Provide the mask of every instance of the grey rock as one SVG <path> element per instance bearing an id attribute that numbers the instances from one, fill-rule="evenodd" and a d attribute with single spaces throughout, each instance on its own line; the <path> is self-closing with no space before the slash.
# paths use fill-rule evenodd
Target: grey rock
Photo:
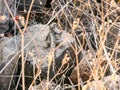
<path id="1" fill-rule="evenodd" d="M 25 61 L 26 61 L 30 62 L 33 66 L 34 67 L 39 64 L 41 63 L 41 69 L 46 71 L 47 70 L 48 60 L 48 56 L 51 50 L 51 49 L 48 45 L 47 47 L 48 43 L 47 40 L 46 40 L 50 33 L 50 31 L 49 26 L 40 24 L 37 25 L 33 25 L 35 26 L 28 27 L 26 33 L 24 35 L 24 41 L 25 39 L 24 44 L 25 42 L 24 49 L 25 54 L 24 52 Z M 17 70 L 18 61 L 21 51 L 21 36 L 19 33 L 19 35 L 12 37 L 7 38 L 7 37 L 2 38 L 0 42 L 0 61 L 0 88 L 4 88 L 0 90 L 7 90 L 9 86 L 12 79 L 12 77 L 5 78 L 7 77 L 5 76 L 12 75 L 16 74 Z M 62 34 L 61 32 L 60 38 L 58 40 L 60 39 L 62 43 L 63 41 L 64 43 L 59 46 L 55 46 L 59 49 L 56 49 L 55 54 L 55 59 L 59 57 L 65 49 L 66 50 L 69 46 L 70 48 L 70 43 L 74 42 L 73 41 L 73 36 L 65 32 L 63 32 Z M 24 70 L 27 71 L 29 72 L 29 70 Z M 5 77 L 2 76 L 4 75 Z M 61 47 L 62 45 L 62 49 Z M 33 70 L 32 68 L 31 70 Z M 27 67 L 28 69 L 28 66 Z"/>

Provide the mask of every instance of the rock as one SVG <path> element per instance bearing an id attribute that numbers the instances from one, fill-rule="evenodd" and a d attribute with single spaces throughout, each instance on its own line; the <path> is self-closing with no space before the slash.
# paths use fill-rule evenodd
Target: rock
<path id="1" fill-rule="evenodd" d="M 26 33 L 24 35 L 25 39 L 24 43 L 25 42 L 24 50 L 25 52 L 24 56 L 25 58 L 25 62 L 27 59 L 27 61 L 26 65 L 24 65 L 28 67 L 26 68 L 25 66 L 25 68 L 26 74 L 30 76 L 30 73 L 28 72 L 33 72 L 33 69 L 29 69 L 32 67 L 27 63 L 32 63 L 30 64 L 34 66 L 31 68 L 38 66 L 40 63 L 41 70 L 43 70 L 47 71 L 48 63 L 48 56 L 50 52 L 51 48 L 48 44 L 48 43 L 51 44 L 51 40 L 49 41 L 47 41 L 47 37 L 49 36 L 50 32 L 49 26 L 40 24 L 36 25 L 33 26 L 29 27 L 28 26 Z M 7 75 L 16 75 L 16 72 L 13 73 L 12 70 L 13 72 L 15 68 L 15 66 L 17 71 L 18 56 L 20 56 L 21 50 L 21 35 L 17 35 L 17 36 L 7 38 L 7 37 L 2 38 L 0 46 L 1 45 L 0 49 L 1 53 L 0 57 L 1 59 L 0 61 L 1 65 L 0 67 L 2 71 L 0 71 L 1 78 L 0 83 L 1 87 L 5 90 L 9 87 L 10 79 L 5 77 L 3 79 L 2 75 L 6 76 Z M 55 50 L 55 60 L 62 55 L 65 56 L 61 53 L 66 51 L 66 49 L 70 47 L 70 43 L 74 42 L 73 41 L 73 36 L 65 32 L 62 33 L 58 33 L 57 37 L 60 36 L 52 43 L 56 43 L 57 41 L 57 44 L 55 44 L 55 47 L 59 48 Z M 65 42 L 58 47 L 57 47 L 61 42 Z M 45 77 L 45 73 L 43 72 L 42 73 Z M 61 62 L 62 58 L 59 62 L 60 64 Z M 57 67 L 58 61 L 55 62 L 57 62 L 56 65 Z M 26 81 L 30 81 L 28 79 L 28 77 Z M 52 37 L 55 37 L 56 39 L 56 35 Z M 19 67 L 21 67 L 20 65 Z M 30 68 L 28 68 L 29 67 L 30 66 Z M 67 37 L 68 36 L 70 37 Z M 36 69 L 37 71 L 37 68 Z M 30 70 L 32 71 L 29 71 Z M 4 82 L 5 81 L 7 82 Z M 30 85 L 30 82 L 29 83 Z"/>
<path id="2" fill-rule="evenodd" d="M 119 80 L 120 76 L 118 75 L 112 75 L 110 76 L 104 77 L 103 79 L 90 82 L 87 83 L 89 84 L 84 85 L 82 88 L 82 90 L 119 90 L 120 86 L 120 78 Z"/>
<path id="3" fill-rule="evenodd" d="M 26 8 L 27 12 L 31 4 L 32 0 L 27 0 L 23 1 L 25 0 L 20 0 L 21 1 L 17 3 L 20 9 L 21 7 L 24 11 Z M 35 0 L 33 5 L 32 8 L 35 9 L 35 8 L 40 9 L 41 7 L 45 7 L 47 0 Z M 19 1 L 19 0 L 18 0 L 18 1 Z"/>
<path id="4" fill-rule="evenodd" d="M 2 7 L 0 9 L 1 9 L 0 14 L 2 15 L 6 15 L 7 17 L 11 17 L 10 16 L 9 12 L 4 2 L 4 0 L 0 0 L 1 2 Z M 15 10 L 15 1 L 13 0 L 5 0 L 7 3 L 9 7 L 13 14 L 14 14 Z"/>
<path id="5" fill-rule="evenodd" d="M 90 54 L 90 51 L 83 51 L 82 55 L 82 59 L 80 61 L 78 66 L 79 70 L 80 76 L 79 76 L 83 83 L 84 82 L 86 81 L 90 78 L 91 74 L 91 69 L 94 61 L 94 57 L 93 59 L 91 52 Z M 78 80 L 77 69 L 78 71 L 77 67 L 77 65 L 72 72 L 70 76 L 70 77 L 72 81 L 72 82 L 77 83 L 78 83 Z"/>
<path id="6" fill-rule="evenodd" d="M 33 86 L 31 90 L 45 90 L 47 87 L 47 80 L 42 80 L 40 84 L 35 86 Z M 61 90 L 63 89 L 59 86 L 61 85 L 57 85 L 53 82 L 48 82 L 48 90 Z"/>
<path id="7" fill-rule="evenodd" d="M 119 22 L 114 22 L 114 25 L 110 28 L 108 30 L 107 38 L 105 44 L 108 51 L 108 53 L 112 54 L 110 53 L 112 53 L 114 48 L 115 48 L 115 52 L 113 58 L 120 58 L 120 55 L 118 47 L 120 42 L 118 39 L 120 33 L 119 28 L 120 28 L 119 25 L 120 25 Z M 110 27 L 110 26 L 109 25 L 109 27 Z M 116 45 L 116 46 L 115 47 L 115 45 Z"/>
<path id="8" fill-rule="evenodd" d="M 18 56 L 20 55 L 21 49 L 21 37 L 19 34 L 18 36 L 10 37 L 9 38 L 5 37 L 1 39 L 1 43 L 0 45 L 1 45 L 0 49 L 1 53 L 0 57 L 1 55 L 0 69 L 2 70 L 5 66 L 5 69 L 4 70 L 0 72 L 0 78 L 1 78 L 0 82 L 0 86 L 1 90 L 7 90 L 9 87 L 11 80 L 12 77 L 7 78 L 2 76 L 7 76 L 16 74 L 15 69 L 17 69 Z M 39 42 L 37 43 L 39 43 L 37 48 L 39 48 L 38 50 L 42 51 L 40 52 L 43 56 L 44 58 L 44 54 L 45 55 L 50 52 L 47 49 L 45 53 L 45 49 L 43 52 L 43 46 L 46 46 L 42 43 L 40 43 L 44 41 L 42 40 L 45 40 L 47 35 L 48 35 L 49 31 L 49 27 L 47 25 L 47 28 L 45 28 L 44 32 L 40 32 L 42 33 L 36 36 L 38 36 L 35 40 Z M 25 34 L 25 46 L 31 39 L 31 38 L 35 36 L 35 34 L 39 32 L 39 30 L 45 25 L 37 25 L 32 27 L 30 28 L 32 29 L 27 28 L 29 29 L 28 33 Z M 25 50 L 26 55 L 28 55 L 30 51 L 31 52 L 33 49 L 36 53 L 37 52 L 35 48 L 35 43 L 36 42 L 32 41 Z M 36 55 L 34 60 L 39 60 L 42 58 L 37 59 L 39 58 L 36 57 L 39 57 L 35 54 Z M 31 56 L 31 60 L 32 60 L 33 60 L 32 58 Z M 31 32 L 31 36 L 30 34 Z M 32 61 L 30 61 L 32 62 L 34 61 Z M 9 61 L 9 65 L 8 63 Z M 27 58 L 28 60 L 28 57 Z"/>
<path id="9" fill-rule="evenodd" d="M 15 80 L 11 75 L 17 74 L 15 73 L 17 72 L 18 60 L 19 54 L 17 54 L 19 49 L 21 48 L 18 46 L 19 42 L 17 42 L 12 38 L 2 38 L 4 39 L 0 41 L 0 47 L 1 45 L 0 49 L 1 53 L 0 52 L 1 56 L 0 54 L 1 58 L 0 63 L 0 72 L 5 66 L 5 70 L 0 73 L 0 89 L 2 90 L 6 90 L 12 86 L 16 84 L 14 83 L 12 81 L 16 82 L 13 80 Z M 11 60 L 12 60 L 10 64 L 6 66 L 6 64 Z M 10 84 L 10 81 L 11 82 L 13 83 Z"/>

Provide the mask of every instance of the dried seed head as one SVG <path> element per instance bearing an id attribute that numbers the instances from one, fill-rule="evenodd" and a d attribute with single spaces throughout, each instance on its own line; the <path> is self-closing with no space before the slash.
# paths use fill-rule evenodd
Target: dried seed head
<path id="1" fill-rule="evenodd" d="M 67 63 L 69 63 L 67 62 L 71 59 L 70 58 L 67 53 L 66 53 L 62 61 L 62 65 L 65 65 Z"/>

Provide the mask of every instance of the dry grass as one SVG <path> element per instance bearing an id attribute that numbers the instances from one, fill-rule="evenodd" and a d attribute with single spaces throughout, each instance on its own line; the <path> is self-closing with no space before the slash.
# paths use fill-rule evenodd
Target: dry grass
<path id="1" fill-rule="evenodd" d="M 56 22 L 58 26 L 61 31 L 65 31 L 71 34 L 74 38 L 74 43 L 70 45 L 73 50 L 75 55 L 76 67 L 76 72 L 77 76 L 70 76 L 77 79 L 74 79 L 77 80 L 74 84 L 72 79 L 68 77 L 69 79 L 70 84 L 66 85 L 64 82 L 64 77 L 61 76 L 59 80 L 59 86 L 60 84 L 63 89 L 71 88 L 68 90 L 74 90 L 76 86 L 77 88 L 75 89 L 80 90 L 120 90 L 120 85 L 116 83 L 120 81 L 118 80 L 119 76 L 119 64 L 120 59 L 119 48 L 120 50 L 119 44 L 119 40 L 120 36 L 119 32 L 120 24 L 120 1 L 114 2 L 114 0 L 101 0 L 101 3 L 99 3 L 95 0 L 64 0 L 67 1 L 61 0 L 52 0 L 52 3 L 51 1 L 53 11 L 52 11 L 50 20 L 48 21 L 47 25 L 49 24 L 55 19 L 58 21 Z M 46 57 L 48 57 L 48 63 L 47 80 L 47 84 L 44 89 L 48 90 L 49 85 L 57 76 L 61 74 L 65 75 L 71 66 L 68 63 L 71 56 L 65 54 L 62 63 L 61 67 L 58 70 L 55 76 L 51 79 L 49 77 L 50 69 L 50 65 L 53 64 L 54 60 L 54 56 L 55 50 L 59 47 L 65 42 L 70 39 L 65 39 L 65 41 L 61 43 L 56 47 L 51 47 L 50 54 Z M 23 36 L 21 40 L 23 42 L 21 46 L 22 47 L 22 84 L 23 90 L 25 90 L 24 67 L 24 50 L 26 46 L 24 46 L 24 31 L 26 30 L 23 31 L 19 28 L 22 35 Z M 34 78 L 28 90 L 32 90 L 32 86 L 35 85 L 35 82 L 40 75 L 41 65 L 37 64 L 36 63 L 37 71 L 34 76 Z M 28 22 L 30 12 L 28 12 L 27 17 L 25 28 L 26 29 Z M 31 11 L 31 10 L 34 0 L 32 0 L 29 11 Z M 79 56 L 81 52 L 82 53 L 82 57 L 80 60 Z M 69 65 L 64 68 L 63 68 L 65 64 Z M 13 16 L 10 10 L 9 11 L 12 17 Z M 34 36 L 33 38 L 30 40 L 34 40 Z M 83 80 L 85 79 L 87 74 L 87 79 Z M 64 1 L 62 3 L 59 1 Z M 57 2 L 57 4 L 54 3 Z"/>

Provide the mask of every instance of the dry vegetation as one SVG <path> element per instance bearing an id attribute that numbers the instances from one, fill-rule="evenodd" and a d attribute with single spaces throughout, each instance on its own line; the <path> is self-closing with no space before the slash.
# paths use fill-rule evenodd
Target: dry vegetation
<path id="1" fill-rule="evenodd" d="M 57 27 L 63 32 L 64 31 L 70 34 L 74 38 L 73 43 L 70 44 L 70 48 L 71 50 L 67 52 L 62 54 L 63 56 L 60 67 L 56 69 L 54 76 L 52 78 L 50 77 L 51 71 L 51 67 L 52 68 L 54 72 L 54 67 L 55 58 L 54 60 L 55 55 L 55 51 L 67 41 L 69 40 L 69 37 L 65 36 L 65 38 L 64 42 L 58 43 L 58 45 L 54 45 L 54 38 L 52 39 L 51 37 L 50 51 L 48 55 L 46 56 L 48 59 L 48 65 L 46 73 L 46 80 L 40 80 L 41 76 L 41 68 L 40 66 L 41 62 L 35 64 L 36 69 L 36 73 L 33 69 L 34 73 L 34 76 L 31 84 L 28 89 L 31 90 L 120 90 L 120 74 L 119 76 L 120 70 L 119 71 L 120 65 L 120 48 L 119 44 L 120 32 L 119 34 L 120 26 L 120 0 L 65 0 L 52 0 L 51 2 L 51 6 L 52 10 L 50 9 L 41 8 L 40 10 L 43 15 L 44 19 L 48 22 L 41 21 L 47 24 L 45 25 L 51 25 L 51 23 L 56 23 Z M 22 77 L 22 90 L 25 90 L 25 80 L 24 59 L 24 37 L 25 31 L 28 25 L 33 25 L 37 23 L 38 23 L 35 18 L 39 17 L 38 16 L 32 17 L 30 12 L 28 12 L 25 18 L 26 18 L 26 24 L 24 30 L 19 30 L 21 34 L 22 38 L 21 39 L 22 45 L 21 43 L 22 49 L 21 55 L 22 65 Z M 32 0 L 29 10 L 30 11 L 32 12 L 32 7 L 34 0 Z M 36 84 L 39 80 L 40 84 L 36 86 Z M 25 13 L 23 11 L 22 13 L 18 11 L 21 15 Z M 36 11 L 37 14 L 33 14 L 35 15 L 39 15 L 38 12 Z M 13 14 L 9 11 L 12 17 Z M 75 63 L 70 63 L 73 61 Z M 69 70 L 69 75 L 67 74 L 68 72 Z M 49 21 L 48 19 L 49 16 Z M 73 54 L 68 54 L 71 53 Z"/>

